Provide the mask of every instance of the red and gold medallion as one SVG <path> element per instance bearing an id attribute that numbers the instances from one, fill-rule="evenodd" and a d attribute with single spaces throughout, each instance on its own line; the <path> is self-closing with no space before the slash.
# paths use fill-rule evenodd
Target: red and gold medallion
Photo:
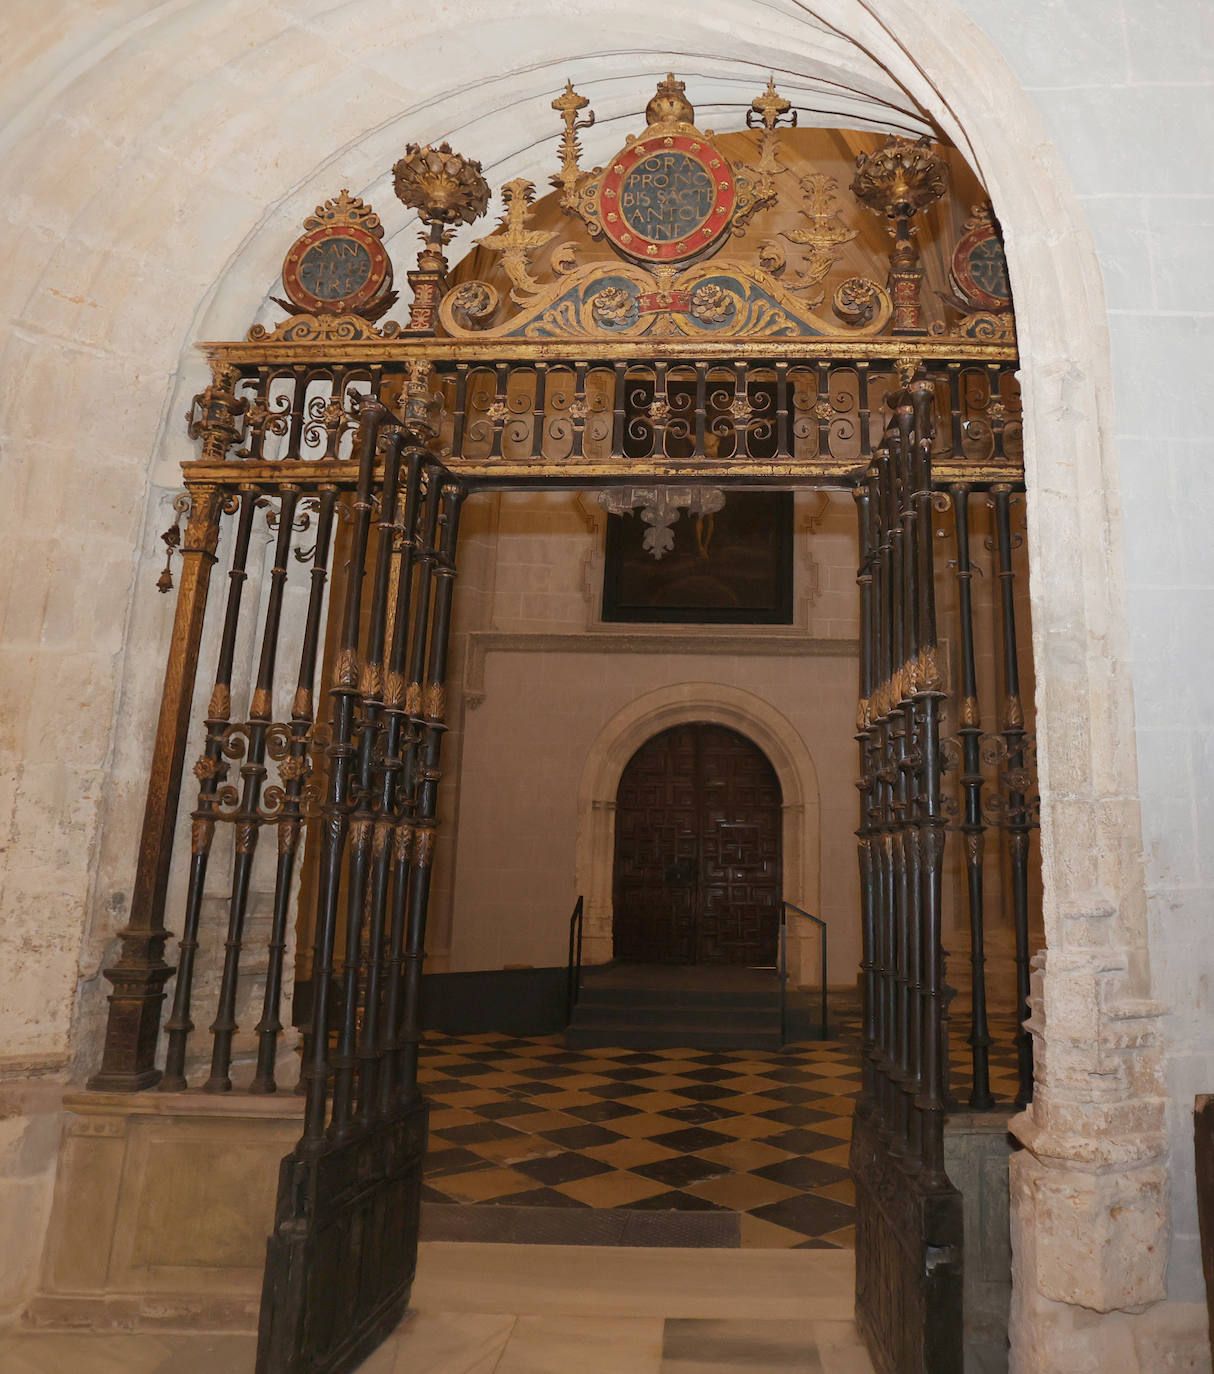
<path id="1" fill-rule="evenodd" d="M 656 133 L 639 138 L 619 153 L 604 172 L 599 190 L 598 207 L 604 233 L 618 250 L 629 257 L 646 262 L 677 262 L 704 252 L 728 230 L 737 204 L 737 188 L 731 167 L 710 141 L 696 134 Z"/>
<path id="2" fill-rule="evenodd" d="M 360 224 L 325 224 L 307 232 L 292 245 L 283 263 L 282 278 L 286 295 L 297 308 L 312 313 L 356 313 L 376 299 L 391 274 L 388 256 L 379 238 Z"/>

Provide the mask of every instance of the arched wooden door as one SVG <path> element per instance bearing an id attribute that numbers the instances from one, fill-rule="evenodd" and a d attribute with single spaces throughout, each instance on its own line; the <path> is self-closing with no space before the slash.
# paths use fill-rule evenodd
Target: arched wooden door
<path id="1" fill-rule="evenodd" d="M 781 790 L 773 767 L 759 748 L 738 732 L 713 723 L 693 722 L 667 729 L 646 742 L 626 765 L 617 794 L 614 872 L 614 954 L 620 961 L 652 963 L 770 965 L 776 961 L 781 890 Z"/>

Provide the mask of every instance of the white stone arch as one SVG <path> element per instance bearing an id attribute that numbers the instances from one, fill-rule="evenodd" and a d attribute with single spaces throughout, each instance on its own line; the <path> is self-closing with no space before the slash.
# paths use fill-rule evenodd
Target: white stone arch
<path id="1" fill-rule="evenodd" d="M 765 754 L 780 781 L 782 797 L 782 854 L 784 897 L 817 914 L 820 902 L 820 800 L 818 774 L 810 752 L 793 724 L 769 702 L 748 690 L 713 682 L 676 683 L 644 694 L 620 710 L 603 726 L 587 754 L 579 786 L 575 871 L 577 891 L 585 897 L 584 962 L 602 963 L 612 958 L 613 876 L 616 800 L 623 769 L 641 745 L 663 730 L 680 724 L 703 721 L 726 726 L 745 736 Z M 795 981 L 804 982 L 817 975 L 816 940 L 796 921 L 788 965 Z"/>
<path id="2" fill-rule="evenodd" d="M 1039 1057 L 1036 1102 L 1016 1127 L 1028 1150 L 1017 1157 L 1017 1366 L 1037 1370 L 1078 1367 L 1046 1333 L 1078 1327 L 1074 1308 L 1129 1308 L 1159 1299 L 1168 1250 L 1166 1151 L 1153 1039 L 1127 626 L 1107 321 L 1091 231 L 1030 98 L 957 0 L 668 0 L 658 26 L 648 1 L 467 0 L 458 11 L 413 0 L 350 0 L 319 20 L 315 6 L 249 6 L 234 0 L 183 0 L 180 4 L 55 8 L 26 34 L 27 69 L 0 100 L 0 199 L 19 226 L 0 287 L 7 337 L 0 366 L 9 499 L 0 515 L 13 578 L 4 636 L 20 666 L 3 709 L 9 844 L 0 907 L 0 965 L 20 974 L 0 1008 L 0 1036 L 20 1062 L 52 1067 L 92 1050 L 104 992 L 96 975 L 102 952 L 124 918 L 168 620 L 153 597 L 164 496 L 188 447 L 176 416 L 204 375 L 191 340 L 240 332 L 268 290 L 300 214 L 345 181 L 360 193 L 384 174 L 391 127 L 484 157 L 494 180 L 551 171 L 546 104 L 565 74 L 601 73 L 599 127 L 585 138 L 589 163 L 642 111 L 654 73 L 673 67 L 716 91 L 707 113 L 723 129 L 749 98 L 723 70 L 806 89 L 823 76 L 846 85 L 842 122 L 916 129 L 931 121 L 963 150 L 989 189 L 1004 230 L 1021 342 L 1047 946 L 1036 1027 L 1051 1049 Z M 1075 1251 L 1072 1196 L 1088 1198 L 1082 1231 L 1101 1240 Z M 88 1034 L 69 1037 L 73 1005 L 83 1008 Z"/>

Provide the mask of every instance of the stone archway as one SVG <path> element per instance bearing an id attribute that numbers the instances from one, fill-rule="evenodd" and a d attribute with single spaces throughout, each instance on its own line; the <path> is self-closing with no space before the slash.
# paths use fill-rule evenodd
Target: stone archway
<path id="1" fill-rule="evenodd" d="M 820 801 L 817 769 L 806 745 L 788 719 L 760 697 L 743 689 L 716 683 L 679 683 L 645 694 L 620 711 L 602 728 L 588 753 L 579 786 L 575 867 L 577 890 L 586 898 L 584 956 L 586 963 L 605 963 L 612 958 L 612 885 L 616 798 L 624 768 L 641 745 L 666 728 L 700 720 L 730 727 L 752 741 L 769 759 L 781 784 L 784 896 L 816 914 L 820 898 Z M 806 931 L 790 931 L 789 967 L 795 983 L 810 983 L 818 974 L 817 941 Z"/>
<path id="2" fill-rule="evenodd" d="M 154 584 L 162 501 L 181 451 L 176 417 L 201 374 L 190 341 L 242 329 L 250 285 L 272 283 L 284 227 L 316 201 L 316 183 L 391 165 L 378 144 L 396 137 L 377 109 L 407 112 L 409 138 L 451 139 L 494 161 L 497 179 L 534 170 L 534 120 L 569 65 L 601 61 L 610 75 L 688 63 L 710 68 L 720 52 L 751 73 L 836 73 L 915 127 L 925 111 L 968 155 L 990 190 L 1004 228 L 1022 343 L 1047 935 L 1035 1029 L 1051 1049 L 1039 1057 L 1037 1102 L 1016 1127 L 1028 1150 L 1017 1158 L 1017 1358 L 1022 1368 L 1079 1368 L 1056 1336 L 1084 1325 L 1073 1305 L 1103 1313 L 1160 1299 L 1168 1249 L 1166 1145 L 1149 979 L 1131 697 L 1106 315 L 1091 231 L 1029 98 L 993 46 L 950 0 L 823 0 L 788 11 L 721 0 L 667 6 L 663 30 L 681 35 L 678 55 L 655 38 L 650 8 L 633 3 L 595 11 L 537 0 L 511 7 L 506 37 L 499 6 L 468 5 L 461 22 L 498 27 L 474 44 L 451 46 L 447 15 L 401 0 L 360 25 L 356 3 L 318 65 L 314 29 L 266 10 L 246 51 L 231 50 L 232 6 L 192 7 L 165 7 L 94 33 L 67 31 L 52 80 L 36 70 L 9 139 L 7 198 L 43 229 L 37 246 L 28 238 L 5 283 L 14 323 L 5 367 L 8 430 L 55 479 L 60 534 L 42 538 L 46 480 L 14 482 L 12 549 L 28 591 L 13 604 L 48 608 L 17 636 L 29 649 L 31 679 L 89 684 L 69 721 L 56 694 L 23 692 L 10 711 L 13 741 L 70 736 L 60 778 L 20 756 L 12 768 L 14 802 L 31 820 L 5 881 L 5 933 L 23 978 L 4 1022 L 13 1054 L 44 1069 L 93 1052 L 88 1036 L 102 993 L 93 977 L 75 997 L 79 962 L 88 972 L 123 919 L 144 755 L 166 632 L 155 601 L 131 599 L 114 615 L 126 587 Z M 96 629 L 65 640 L 63 599 L 48 601 L 41 567 L 78 568 L 77 528 L 92 530 L 89 571 L 72 598 L 75 623 Z M 331 116 L 319 159 L 314 126 L 266 74 L 268 61 Z M 66 126 L 79 122 L 70 165 L 60 166 L 32 136 L 50 125 L 54 106 Z M 395 25 L 409 38 L 409 63 L 388 63 L 383 36 Z M 468 141 L 469 126 L 493 119 L 488 153 Z M 46 397 L 53 396 L 58 444 L 47 463 Z M 133 63 L 143 83 L 134 114 L 123 84 Z M 112 667 L 124 644 L 139 640 L 147 653 L 124 658 L 120 683 Z M 130 556 L 140 508 L 146 511 L 140 558 Z M 56 340 L 30 363 L 29 339 Z M 57 857 L 50 904 L 44 855 Z M 106 139 L 95 134 L 97 117 L 113 116 Z M 221 107 L 239 91 L 241 119 Z M 1083 1198 L 1084 1225 L 1074 1227 L 1074 1198 Z M 505 82 L 519 95 L 503 118 Z M 635 95 L 621 84 L 613 115 Z M 1089 1330 L 1087 1359 L 1101 1363 Z"/>

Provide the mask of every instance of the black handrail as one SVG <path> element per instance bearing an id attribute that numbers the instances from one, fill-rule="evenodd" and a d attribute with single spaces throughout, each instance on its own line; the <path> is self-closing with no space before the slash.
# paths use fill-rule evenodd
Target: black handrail
<path id="1" fill-rule="evenodd" d="M 570 1022 L 580 994 L 580 980 L 582 961 L 583 920 L 584 898 L 579 895 L 570 918 L 569 930 L 566 994 L 566 1025 Z"/>
<path id="2" fill-rule="evenodd" d="M 780 960 L 780 1013 L 781 1043 L 787 1043 L 787 982 L 788 978 L 787 951 L 788 913 L 791 912 L 812 922 L 819 928 L 821 961 L 821 1008 L 820 1039 L 828 1040 L 827 957 L 827 926 L 824 921 L 785 899 L 782 903 L 779 952 Z"/>

